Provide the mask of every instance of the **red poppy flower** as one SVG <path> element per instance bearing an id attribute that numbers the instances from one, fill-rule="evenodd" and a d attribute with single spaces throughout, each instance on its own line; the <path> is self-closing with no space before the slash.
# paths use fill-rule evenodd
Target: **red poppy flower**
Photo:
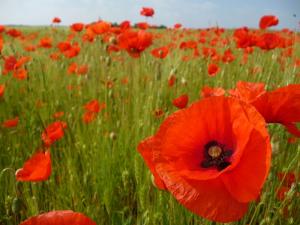
<path id="1" fill-rule="evenodd" d="M 10 128 L 16 127 L 18 125 L 19 119 L 20 118 L 16 117 L 15 118 L 4 121 L 2 125 L 3 127 Z"/>
<path id="2" fill-rule="evenodd" d="M 111 24 L 107 22 L 103 21 L 100 21 L 91 25 L 90 26 L 88 29 L 91 29 L 95 34 L 100 35 L 106 33 L 110 30 L 111 26 Z"/>
<path id="3" fill-rule="evenodd" d="M 131 22 L 126 20 L 124 21 L 120 24 L 120 28 L 123 30 L 129 29 L 131 27 L 130 23 Z"/>
<path id="4" fill-rule="evenodd" d="M 141 53 L 142 52 L 152 44 L 152 34 L 145 32 L 147 31 L 140 30 L 139 32 L 127 30 L 118 36 L 118 45 L 121 49 L 125 49 L 130 55 L 131 56 L 135 58 L 139 57 Z"/>
<path id="5" fill-rule="evenodd" d="M 51 116 L 56 119 L 60 118 L 64 116 L 64 112 L 63 111 L 60 111 L 56 112 Z"/>
<path id="6" fill-rule="evenodd" d="M 222 96 L 205 98 L 186 109 L 180 110 L 171 115 L 164 121 L 155 135 L 146 139 L 139 144 L 138 149 L 154 177 L 154 181 L 159 188 L 168 190 L 180 203 L 193 212 L 208 219 L 219 222 L 227 222 L 239 220 L 247 212 L 248 202 L 256 200 L 267 177 L 270 166 L 271 152 L 270 140 L 263 117 L 256 111 L 254 107 L 237 99 Z"/>
<path id="7" fill-rule="evenodd" d="M 215 96 L 224 96 L 225 92 L 226 91 L 222 88 L 214 88 L 206 86 L 205 85 L 202 89 L 200 94 L 203 98 Z"/>
<path id="8" fill-rule="evenodd" d="M 4 25 L 0 25 L 0 33 L 4 32 L 6 28 L 5 27 Z"/>
<path id="9" fill-rule="evenodd" d="M 278 25 L 279 21 L 277 17 L 273 15 L 266 15 L 262 17 L 261 18 L 259 24 L 260 29 L 265 29 L 269 27 Z"/>
<path id="10" fill-rule="evenodd" d="M 177 79 L 175 75 L 170 75 L 168 79 L 168 85 L 169 87 L 173 87 L 176 82 Z"/>
<path id="11" fill-rule="evenodd" d="M 294 85 L 289 85 L 275 90 L 270 92 L 266 92 L 255 99 L 252 103 L 256 108 L 263 116 L 268 123 L 279 123 L 285 126 L 288 131 L 295 136 L 300 137 L 300 131 L 295 124 L 300 122 L 300 84 L 292 84 Z"/>
<path id="12" fill-rule="evenodd" d="M 61 23 L 61 19 L 58 17 L 54 17 L 52 21 L 52 23 Z"/>
<path id="13" fill-rule="evenodd" d="M 48 151 L 44 152 L 40 151 L 35 153 L 32 157 L 25 162 L 23 168 L 17 170 L 16 173 L 16 180 L 21 181 L 43 181 L 48 179 L 51 174 L 51 161 L 50 152 Z"/>
<path id="14" fill-rule="evenodd" d="M 103 103 L 100 104 L 98 100 L 94 99 L 95 100 L 92 100 L 86 104 L 84 106 L 85 110 L 89 112 L 95 113 L 99 113 L 99 112 L 107 106 L 105 105 L 107 104 Z"/>
<path id="15" fill-rule="evenodd" d="M 140 13 L 142 16 L 151 17 L 153 16 L 155 12 L 153 8 L 145 7 L 143 7 L 140 12 Z"/>
<path id="16" fill-rule="evenodd" d="M 188 103 L 189 98 L 187 94 L 184 94 L 180 96 L 179 97 L 174 99 L 172 103 L 173 103 L 174 106 L 180 109 L 182 109 L 186 107 Z"/>
<path id="17" fill-rule="evenodd" d="M 84 24 L 82 23 L 75 23 L 71 25 L 71 29 L 76 32 L 81 32 L 83 30 L 84 26 Z"/>
<path id="18" fill-rule="evenodd" d="M 218 65 L 214 64 L 209 64 L 208 68 L 208 72 L 209 76 L 214 76 L 218 73 L 220 69 Z"/>
<path id="19" fill-rule="evenodd" d="M 83 214 L 69 210 L 65 210 L 63 211 L 53 211 L 41 214 L 30 218 L 21 223 L 20 225 L 96 225 L 96 223 L 92 220 Z"/>
<path id="20" fill-rule="evenodd" d="M 152 50 L 151 53 L 154 57 L 163 59 L 164 58 L 168 55 L 169 51 L 169 48 L 165 46 L 158 48 Z"/>
<path id="21" fill-rule="evenodd" d="M 42 134 L 42 139 L 45 145 L 46 146 L 48 147 L 58 140 L 62 138 L 64 135 L 64 130 L 67 126 L 68 125 L 64 122 L 60 121 L 56 121 L 48 126 Z"/>
<path id="22" fill-rule="evenodd" d="M 39 45 L 40 47 L 47 48 L 51 48 L 52 46 L 52 39 L 49 37 L 45 37 L 41 39 Z"/>
<path id="23" fill-rule="evenodd" d="M 148 23 L 144 22 L 139 22 L 141 23 L 137 23 L 136 25 L 139 29 L 144 30 L 148 29 L 149 26 Z"/>
<path id="24" fill-rule="evenodd" d="M 3 97 L 5 90 L 5 85 L 4 84 L 0 84 L 0 98 Z"/>
<path id="25" fill-rule="evenodd" d="M 177 24 L 174 24 L 174 29 L 180 29 L 182 26 L 183 25 L 179 23 L 175 23 Z"/>
<path id="26" fill-rule="evenodd" d="M 83 122 L 87 124 L 90 123 L 96 119 L 97 113 L 92 112 L 88 111 L 84 113 L 82 118 Z"/>
<path id="27" fill-rule="evenodd" d="M 26 69 L 22 68 L 15 70 L 13 74 L 13 77 L 19 80 L 23 80 L 27 78 L 27 74 L 28 74 Z"/>
<path id="28" fill-rule="evenodd" d="M 4 42 L 4 41 L 1 35 L 0 36 L 0 54 L 3 48 Z"/>
<path id="29" fill-rule="evenodd" d="M 6 58 L 5 57 L 4 68 L 6 71 L 13 71 L 15 68 L 16 63 L 17 65 L 17 60 L 14 56 L 10 56 Z"/>

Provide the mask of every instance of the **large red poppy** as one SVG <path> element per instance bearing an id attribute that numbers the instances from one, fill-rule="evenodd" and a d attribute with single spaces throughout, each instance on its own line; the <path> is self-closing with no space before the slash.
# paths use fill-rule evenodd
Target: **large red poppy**
<path id="1" fill-rule="evenodd" d="M 227 98 L 223 96 L 206 98 L 193 104 L 189 108 L 177 111 L 164 121 L 155 135 L 146 139 L 139 144 L 138 149 L 154 177 L 155 184 L 160 188 L 168 190 L 179 202 L 194 213 L 211 220 L 221 222 L 228 222 L 240 219 L 247 211 L 248 203 L 255 200 L 259 194 L 269 172 L 271 156 L 271 149 L 269 137 L 263 117 L 250 105 L 234 98 Z"/>
<path id="2" fill-rule="evenodd" d="M 48 151 L 44 152 L 40 151 L 35 153 L 32 157 L 25 162 L 23 168 L 17 170 L 16 173 L 16 180 L 21 181 L 43 181 L 48 179 L 51 174 L 51 161 L 50 152 Z"/>
<path id="3" fill-rule="evenodd" d="M 53 211 L 41 214 L 30 218 L 21 223 L 20 225 L 96 225 L 96 223 L 92 220 L 83 214 L 82 213 L 74 212 L 70 210 L 62 210 L 60 211 Z"/>

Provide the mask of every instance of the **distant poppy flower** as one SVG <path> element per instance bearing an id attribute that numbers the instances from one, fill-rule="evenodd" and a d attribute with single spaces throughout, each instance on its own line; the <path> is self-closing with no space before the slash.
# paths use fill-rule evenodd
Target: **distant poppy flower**
<path id="1" fill-rule="evenodd" d="M 62 111 L 57 111 L 59 112 L 55 112 L 53 115 L 53 118 L 57 119 L 63 117 L 64 116 L 64 112 Z"/>
<path id="2" fill-rule="evenodd" d="M 131 21 L 126 21 L 128 20 L 124 21 L 120 24 L 120 28 L 123 30 L 129 29 L 131 27 L 130 22 Z"/>
<path id="3" fill-rule="evenodd" d="M 52 46 L 52 39 L 49 37 L 45 37 L 41 39 L 40 40 L 39 46 L 45 48 L 51 48 Z"/>
<path id="4" fill-rule="evenodd" d="M 70 210 L 64 210 L 60 211 L 53 211 L 41 214 L 30 218 L 21 223 L 20 225 L 72 225 L 96 225 L 96 223 L 92 220 L 83 214 L 82 213 L 74 212 Z"/>
<path id="5" fill-rule="evenodd" d="M 168 85 L 169 87 L 173 87 L 176 82 L 177 79 L 175 75 L 170 75 L 168 79 Z"/>
<path id="6" fill-rule="evenodd" d="M 16 70 L 15 70 L 13 74 L 13 77 L 19 80 L 23 80 L 27 78 L 27 74 L 28 74 L 26 69 L 21 68 Z"/>
<path id="7" fill-rule="evenodd" d="M 287 131 L 296 136 L 300 138 L 300 131 L 295 124 L 300 122 L 300 84 L 292 84 L 287 86 L 265 93 L 256 98 L 252 103 L 255 107 L 262 115 L 268 123 L 279 123 L 286 127 Z"/>
<path id="8" fill-rule="evenodd" d="M 140 12 L 140 13 L 142 16 L 151 17 L 153 16 L 155 12 L 153 8 L 145 7 L 143 7 Z"/>
<path id="9" fill-rule="evenodd" d="M 177 22 L 174 26 L 174 29 L 180 29 L 182 26 L 182 24 L 178 23 Z"/>
<path id="10" fill-rule="evenodd" d="M 4 25 L 0 25 L 0 33 L 4 32 L 6 28 L 5 27 Z"/>
<path id="11" fill-rule="evenodd" d="M 3 48 L 4 42 L 4 41 L 1 35 L 0 36 L 0 54 Z"/>
<path id="12" fill-rule="evenodd" d="M 78 66 L 77 63 L 73 62 L 75 63 L 71 63 L 68 68 L 67 73 L 70 74 L 75 74 L 77 70 Z"/>
<path id="13" fill-rule="evenodd" d="M 88 65 L 82 65 L 78 67 L 77 71 L 77 75 L 84 75 L 88 73 Z"/>
<path id="14" fill-rule="evenodd" d="M 19 118 L 17 117 L 16 117 L 12 119 L 9 119 L 3 122 L 2 126 L 8 128 L 12 128 L 17 126 L 19 122 Z"/>
<path id="15" fill-rule="evenodd" d="M 58 17 L 54 17 L 52 21 L 52 23 L 61 23 L 61 19 Z"/>
<path id="16" fill-rule="evenodd" d="M 229 63 L 235 60 L 235 57 L 230 49 L 227 49 L 224 53 L 222 59 L 223 62 L 225 63 Z"/>
<path id="17" fill-rule="evenodd" d="M 16 173 L 16 180 L 19 181 L 34 181 L 32 182 L 40 181 L 44 181 L 48 179 L 51 174 L 51 161 L 50 152 L 48 151 L 44 152 L 40 151 L 38 151 L 29 159 L 25 162 L 22 168 L 17 170 Z"/>
<path id="18" fill-rule="evenodd" d="M 100 22 L 95 23 L 91 25 L 90 25 L 89 29 L 91 29 L 95 34 L 99 35 L 103 34 L 107 32 L 111 29 L 111 24 L 107 22 L 103 21 L 98 21 Z"/>
<path id="19" fill-rule="evenodd" d="M 152 44 L 152 38 L 153 40 L 152 34 L 142 30 L 138 31 L 134 31 L 126 30 L 118 36 L 118 46 L 122 49 L 126 50 L 130 56 L 135 57 L 133 58 L 138 58 L 142 52 Z"/>
<path id="20" fill-rule="evenodd" d="M 4 63 L 4 69 L 7 71 L 13 71 L 15 68 L 16 63 L 17 65 L 17 58 L 16 60 L 15 56 L 11 56 L 7 57 L 3 60 L 5 60 Z"/>
<path id="21" fill-rule="evenodd" d="M 136 25 L 139 29 L 144 30 L 148 29 L 149 26 L 148 23 L 144 22 L 139 22 L 141 23 L 137 23 Z"/>
<path id="22" fill-rule="evenodd" d="M 103 103 L 100 104 L 98 100 L 95 99 L 88 102 L 88 103 L 84 105 L 84 109 L 87 111 L 95 113 L 99 113 L 99 112 L 107 106 L 105 105 L 107 104 Z"/>
<path id="23" fill-rule="evenodd" d="M 208 65 L 208 70 L 207 68 L 209 76 L 215 76 L 220 70 L 219 66 L 213 63 Z"/>
<path id="24" fill-rule="evenodd" d="M 201 91 L 200 95 L 204 98 L 215 96 L 223 96 L 225 95 L 225 91 L 224 89 L 219 87 L 220 88 L 214 88 L 206 86 L 204 86 Z"/>
<path id="25" fill-rule="evenodd" d="M 14 28 L 10 29 L 5 32 L 10 36 L 14 38 L 17 38 L 22 36 L 22 32 L 21 31 Z"/>
<path id="26" fill-rule="evenodd" d="M 169 52 L 169 48 L 165 46 L 158 48 L 152 50 L 151 53 L 154 57 L 162 59 L 166 57 L 167 56 Z"/>
<path id="27" fill-rule="evenodd" d="M 5 92 L 5 85 L 4 84 L 0 84 L 0 98 L 3 97 L 3 96 Z"/>
<path id="28" fill-rule="evenodd" d="M 168 190 L 180 203 L 193 212 L 209 220 L 220 222 L 229 222 L 238 220 L 247 212 L 248 202 L 256 200 L 267 177 L 270 168 L 271 152 L 270 140 L 263 117 L 256 111 L 254 107 L 237 99 L 222 96 L 205 98 L 186 109 L 180 110 L 171 115 L 164 121 L 155 135 L 146 139 L 139 144 L 138 149 L 154 177 L 155 184 L 161 189 Z"/>
<path id="29" fill-rule="evenodd" d="M 261 18 L 259 24 L 260 29 L 265 29 L 269 27 L 278 25 L 279 21 L 277 17 L 273 15 L 266 15 L 262 17 Z"/>
<path id="30" fill-rule="evenodd" d="M 81 32 L 84 28 L 84 24 L 82 23 L 75 23 L 71 25 L 71 29 L 76 32 Z"/>
<path id="31" fill-rule="evenodd" d="M 42 139 L 44 143 L 44 145 L 48 147 L 52 145 L 55 142 L 60 139 L 64 136 L 64 130 L 67 126 L 68 125 L 64 122 L 60 121 L 57 121 L 51 124 L 46 128 L 42 134 Z"/>
<path id="32" fill-rule="evenodd" d="M 82 119 L 84 123 L 88 124 L 89 123 L 90 123 L 96 119 L 97 113 L 92 112 L 88 111 L 86 111 L 83 115 Z"/>
<path id="33" fill-rule="evenodd" d="M 174 106 L 180 109 L 182 109 L 186 107 L 188 102 L 189 98 L 187 94 L 184 94 L 180 96 L 179 97 L 174 99 L 172 103 Z"/>

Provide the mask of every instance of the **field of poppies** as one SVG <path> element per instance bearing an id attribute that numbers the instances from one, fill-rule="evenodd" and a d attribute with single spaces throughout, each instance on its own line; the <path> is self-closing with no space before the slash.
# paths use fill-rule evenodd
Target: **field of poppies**
<path id="1" fill-rule="evenodd" d="M 171 28 L 164 29 L 152 26 L 145 22 L 135 24 L 125 21 L 119 24 L 113 24 L 106 21 L 98 21 L 88 24 L 76 23 L 68 27 L 58 25 L 62 20 L 56 16 L 49 27 L 18 27 L 0 26 L 0 225 L 30 225 L 46 224 L 103 225 L 108 224 L 121 225 L 152 225 L 215 224 L 227 222 L 231 224 L 300 224 L 300 131 L 299 127 L 300 117 L 300 33 L 287 29 L 277 30 L 276 26 L 281 20 L 273 15 L 262 16 L 255 30 L 245 27 L 229 30 L 218 27 L 203 29 L 187 29 L 178 24 Z M 147 17 L 153 16 L 155 10 L 143 7 L 140 14 Z"/>

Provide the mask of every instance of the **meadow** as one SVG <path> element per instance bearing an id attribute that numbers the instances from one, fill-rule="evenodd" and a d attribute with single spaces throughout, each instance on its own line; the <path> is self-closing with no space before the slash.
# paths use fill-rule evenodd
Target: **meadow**
<path id="1" fill-rule="evenodd" d="M 217 27 L 197 30 L 180 28 L 164 29 L 149 28 L 142 31 L 151 34 L 151 44 L 140 47 L 144 42 L 140 42 L 135 50 L 119 45 L 119 28 L 103 25 L 90 34 L 87 27 L 77 32 L 67 27 L 53 25 L 46 27 L 6 27 L 1 34 L 3 42 L 0 63 L 0 84 L 5 85 L 5 89 L 0 97 L 0 168 L 0 225 L 17 225 L 29 217 L 54 210 L 71 210 L 85 214 L 99 225 L 114 224 L 164 225 L 201 224 L 219 224 L 202 218 L 186 209 L 168 192 L 157 189 L 153 183 L 150 172 L 137 149 L 139 142 L 155 133 L 164 119 L 178 109 L 173 103 L 174 99 L 184 94 L 188 95 L 188 105 L 204 97 L 201 91 L 205 87 L 219 87 L 225 90 L 234 89 L 238 81 L 257 82 L 264 83 L 268 91 L 291 84 L 300 84 L 300 36 L 297 32 L 286 30 L 282 31 L 252 30 L 246 31 L 259 36 L 268 32 L 286 38 L 288 44 L 284 46 L 259 45 L 239 46 L 236 30 L 225 30 Z M 300 172 L 300 150 L 299 139 L 290 134 L 280 124 L 269 124 L 268 129 L 270 134 L 272 147 L 272 160 L 270 172 L 259 199 L 251 203 L 248 211 L 242 219 L 229 224 L 300 224 L 299 176 Z M 47 179 L 37 182 L 23 182 L 16 179 L 16 171 L 38 150 L 46 151 L 50 149 L 52 166 L 51 174 Z M 46 128 L 55 121 L 64 121 L 63 137 L 49 143 L 41 136 Z M 279 196 L 278 191 L 292 172 L 296 178 L 293 183 L 289 186 L 285 196 Z M 163 57 L 161 50 L 156 58 L 152 50 L 164 46 L 168 48 L 167 56 Z M 93 113 L 89 113 L 89 105 L 95 99 L 101 106 Z M 213 73 L 208 72 L 208 67 L 212 64 L 218 65 L 217 71 Z M 141 28 L 128 28 L 137 33 Z M 224 52 L 229 49 L 231 53 L 224 56 Z M 14 60 L 13 67 L 8 65 Z"/>

